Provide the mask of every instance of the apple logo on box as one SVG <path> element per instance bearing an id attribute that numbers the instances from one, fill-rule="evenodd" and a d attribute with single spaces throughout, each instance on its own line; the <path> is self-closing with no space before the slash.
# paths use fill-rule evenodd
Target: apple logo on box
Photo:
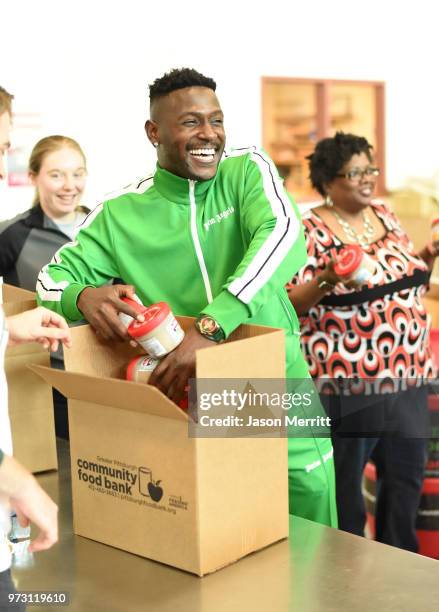
<path id="1" fill-rule="evenodd" d="M 163 495 L 163 490 L 159 485 L 161 481 L 159 480 L 155 483 L 155 485 L 153 481 L 149 482 L 147 486 L 149 494 L 152 500 L 156 502 L 160 501 Z"/>

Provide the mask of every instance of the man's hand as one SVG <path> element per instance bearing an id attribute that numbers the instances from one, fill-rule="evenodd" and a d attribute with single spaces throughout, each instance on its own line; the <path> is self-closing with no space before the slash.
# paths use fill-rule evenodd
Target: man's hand
<path id="1" fill-rule="evenodd" d="M 100 336 L 107 340 L 125 340 L 130 339 L 126 328 L 118 317 L 118 313 L 122 312 L 141 322 L 145 319 L 134 309 L 120 299 L 126 297 L 134 299 L 135 289 L 132 285 L 114 285 L 97 288 L 87 287 L 81 292 L 77 301 L 78 308 L 90 324 Z"/>
<path id="2" fill-rule="evenodd" d="M 39 342 L 47 349 L 55 352 L 58 348 L 60 340 L 68 349 L 71 345 L 71 332 L 64 318 L 57 314 L 43 307 L 39 307 L 13 316 L 7 317 L 7 325 L 9 332 L 9 345 L 12 346 L 26 342 Z"/>
<path id="3" fill-rule="evenodd" d="M 204 337 L 193 327 L 187 331 L 185 336 L 181 344 L 169 354 L 163 358 L 159 365 L 155 368 L 147 383 L 155 386 L 174 402 L 178 404 L 184 396 L 186 387 L 189 379 L 195 377 L 195 350 L 214 347 L 215 343 Z"/>
<path id="4" fill-rule="evenodd" d="M 29 552 L 36 552 L 50 548 L 58 539 L 58 524 L 57 517 L 58 507 L 39 485 L 34 477 L 18 462 L 12 457 L 6 455 L 0 467 L 0 493 L 7 497 L 12 508 L 16 513 L 21 527 L 27 527 L 32 521 L 40 530 L 35 540 L 32 541 L 29 547 Z"/>

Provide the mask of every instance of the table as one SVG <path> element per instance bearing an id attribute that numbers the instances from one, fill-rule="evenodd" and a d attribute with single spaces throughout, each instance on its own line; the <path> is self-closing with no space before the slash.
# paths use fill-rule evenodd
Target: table
<path id="1" fill-rule="evenodd" d="M 286 611 L 315 612 L 396 612 L 418 610 L 426 612 L 439 610 L 439 565 L 436 561 L 333 529 L 296 517 L 291 517 L 290 538 L 251 555 L 213 574 L 200 578 L 184 572 L 72 534 L 69 446 L 67 442 L 58 439 L 59 471 L 38 475 L 38 480 L 60 506 L 60 541 L 52 550 L 34 555 L 33 564 L 22 560 L 23 567 L 13 567 L 13 577 L 18 591 L 41 590 L 69 591 L 70 606 L 62 608 L 70 612 L 132 612 L 141 611 L 168 612 L 282 612 Z M 30 610 L 46 610 L 63 609 L 58 606 L 31 606 Z"/>

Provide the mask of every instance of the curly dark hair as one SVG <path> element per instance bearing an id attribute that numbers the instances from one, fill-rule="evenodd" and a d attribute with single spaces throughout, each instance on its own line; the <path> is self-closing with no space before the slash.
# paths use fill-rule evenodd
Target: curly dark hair
<path id="1" fill-rule="evenodd" d="M 366 139 L 349 133 L 337 132 L 334 137 L 325 138 L 318 142 L 313 153 L 307 157 L 309 161 L 310 178 L 312 185 L 322 196 L 326 195 L 324 185 L 332 182 L 343 167 L 351 158 L 355 154 L 365 153 L 370 161 L 372 161 L 371 151 L 373 148 Z"/>
<path id="2" fill-rule="evenodd" d="M 179 69 L 174 69 L 154 81 L 149 87 L 149 95 L 151 103 L 157 99 L 167 95 L 176 90 L 188 87 L 206 87 L 214 91 L 216 90 L 216 82 L 211 78 L 203 75 L 194 69 L 190 68 L 183 68 Z"/>

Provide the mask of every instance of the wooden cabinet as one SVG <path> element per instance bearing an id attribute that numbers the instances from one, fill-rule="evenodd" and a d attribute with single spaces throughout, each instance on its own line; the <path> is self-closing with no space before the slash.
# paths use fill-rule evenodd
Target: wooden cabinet
<path id="1" fill-rule="evenodd" d="M 319 197 L 312 189 L 308 179 L 308 165 L 307 156 L 311 154 L 318 140 L 325 137 L 334 135 L 336 131 L 350 132 L 367 138 L 374 147 L 377 163 L 382 171 L 378 183 L 378 193 L 385 194 L 385 170 L 384 166 L 385 154 L 384 129 L 384 82 L 371 82 L 301 79 L 278 77 L 262 77 L 263 146 L 273 159 L 285 181 L 287 189 L 299 200 L 304 201 L 315 199 Z"/>

